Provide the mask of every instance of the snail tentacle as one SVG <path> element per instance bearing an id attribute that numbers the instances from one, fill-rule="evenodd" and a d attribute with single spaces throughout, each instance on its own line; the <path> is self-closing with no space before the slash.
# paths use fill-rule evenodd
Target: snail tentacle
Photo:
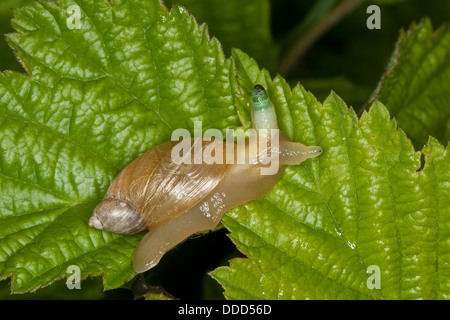
<path id="1" fill-rule="evenodd" d="M 305 161 L 305 160 L 319 156 L 323 151 L 321 147 L 317 146 L 307 146 L 301 143 L 295 142 L 285 141 L 280 142 L 279 160 L 281 165 L 297 165 Z"/>
<path id="2" fill-rule="evenodd" d="M 91 227 L 123 234 L 136 233 L 149 230 L 137 246 L 133 255 L 133 262 L 136 273 L 141 273 L 157 265 L 165 252 L 193 234 L 215 228 L 226 211 L 252 200 L 262 199 L 274 187 L 284 171 L 286 165 L 297 164 L 323 153 L 319 146 L 306 146 L 300 143 L 289 141 L 278 129 L 275 108 L 263 86 L 256 84 L 251 95 L 253 129 L 245 131 L 240 129 L 231 139 L 227 136 L 227 142 L 220 144 L 221 140 L 201 139 L 200 160 L 198 163 L 195 152 L 198 140 L 181 140 L 188 145 L 186 149 L 180 146 L 181 142 L 175 141 L 166 142 L 146 152 L 132 162 L 118 175 L 109 188 L 104 199 L 96 208 L 89 222 Z M 176 162 L 173 156 L 181 158 L 192 161 L 184 162 Z M 233 152 L 229 156 L 225 148 L 231 148 Z"/>

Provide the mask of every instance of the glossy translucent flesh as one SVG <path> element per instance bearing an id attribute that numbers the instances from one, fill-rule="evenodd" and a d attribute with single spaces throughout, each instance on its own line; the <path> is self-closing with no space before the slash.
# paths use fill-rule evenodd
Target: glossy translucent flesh
<path id="1" fill-rule="evenodd" d="M 137 246 L 133 258 L 134 267 L 136 272 L 143 272 L 155 266 L 167 250 L 171 248 L 193 234 L 202 231 L 215 228 L 220 221 L 224 213 L 230 209 L 244 203 L 264 197 L 274 186 L 283 172 L 283 168 L 279 168 L 277 175 L 261 175 L 259 171 L 259 166 L 242 164 L 233 166 L 223 181 L 206 196 L 202 201 L 182 215 L 166 224 L 148 232 Z"/>
<path id="2" fill-rule="evenodd" d="M 281 164 L 286 165 L 297 165 L 310 158 L 315 157 L 319 155 L 323 152 L 322 148 L 318 146 L 307 146 L 300 143 L 293 142 L 287 141 L 289 140 L 280 141 L 280 147 L 279 160 Z"/>
<path id="3" fill-rule="evenodd" d="M 253 200 L 261 199 L 274 187 L 284 170 L 284 164 L 298 164 L 321 153 L 320 147 L 308 147 L 302 144 L 290 142 L 281 133 L 276 139 L 278 143 L 274 144 L 269 135 L 265 135 L 260 129 L 278 129 L 275 110 L 263 87 L 256 85 L 252 95 L 254 128 L 258 130 L 258 136 L 246 142 L 244 149 L 239 149 L 237 143 L 221 143 L 222 153 L 221 163 L 211 163 L 212 154 L 203 152 L 212 142 L 192 138 L 190 148 L 190 163 L 175 164 L 171 150 L 180 142 L 173 141 L 162 144 L 146 152 L 126 167 L 118 176 L 108 190 L 105 199 L 114 199 L 118 202 L 127 204 L 113 206 L 116 211 L 122 208 L 127 215 L 130 210 L 130 206 L 141 215 L 128 219 L 131 226 L 121 226 L 126 229 L 134 228 L 141 216 L 149 231 L 137 246 L 133 256 L 133 262 L 136 273 L 143 272 L 153 267 L 158 263 L 165 252 L 194 233 L 215 228 L 225 212 L 232 208 Z M 100 225 L 102 229 L 116 231 L 118 225 L 107 225 L 111 213 L 108 208 L 100 203 L 94 214 L 95 220 L 94 228 Z M 194 145 L 201 142 L 202 163 L 195 164 L 195 150 Z M 227 147 L 234 150 L 232 164 L 227 164 Z M 262 169 L 275 168 L 270 174 L 264 174 Z M 262 146 L 258 137 L 266 140 L 267 145 Z M 244 165 L 236 160 L 246 158 Z M 116 220 L 121 223 L 125 223 L 122 218 Z M 271 159 L 269 164 L 263 160 Z M 249 152 L 256 149 L 256 153 Z M 100 210 L 105 207 L 105 211 Z"/>

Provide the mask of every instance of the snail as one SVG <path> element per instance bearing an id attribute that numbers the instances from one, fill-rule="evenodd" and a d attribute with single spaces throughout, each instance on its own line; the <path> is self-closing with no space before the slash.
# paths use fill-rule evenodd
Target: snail
<path id="1" fill-rule="evenodd" d="M 221 147 L 233 149 L 233 161 L 211 162 L 207 155 L 200 163 L 191 162 L 179 163 L 173 160 L 174 150 L 180 142 L 170 141 L 159 145 L 147 151 L 124 168 L 111 184 L 104 198 L 95 209 L 89 221 L 89 226 L 99 229 L 122 234 L 133 234 L 148 230 L 135 249 L 132 257 L 135 272 L 142 273 L 157 265 L 165 252 L 193 234 L 208 230 L 213 230 L 219 223 L 224 213 L 230 209 L 250 201 L 263 198 L 275 185 L 283 173 L 286 165 L 298 164 L 323 152 L 319 146 L 306 146 L 300 143 L 291 142 L 281 133 L 274 138 L 268 134 L 269 130 L 278 132 L 277 120 L 274 107 L 262 85 L 256 85 L 252 92 L 252 118 L 254 133 L 253 138 L 245 139 L 244 148 L 238 148 L 239 142 L 223 142 Z M 193 145 L 201 141 L 202 152 L 210 147 L 214 140 L 206 140 L 199 138 L 192 138 Z M 277 165 L 277 170 L 272 174 L 262 174 L 262 170 L 268 167 L 268 158 Z M 185 154 L 185 159 L 192 160 L 193 154 Z M 245 157 L 245 162 L 236 161 L 239 157 Z"/>

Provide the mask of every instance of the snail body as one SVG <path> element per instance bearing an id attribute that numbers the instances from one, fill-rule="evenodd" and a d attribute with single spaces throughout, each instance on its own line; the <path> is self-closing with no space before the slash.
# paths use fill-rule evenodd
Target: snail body
<path id="1" fill-rule="evenodd" d="M 206 230 L 216 228 L 224 213 L 232 208 L 250 201 L 263 198 L 275 185 L 283 173 L 286 165 L 297 164 L 322 153 L 321 147 L 309 147 L 299 143 L 290 142 L 284 135 L 280 134 L 276 144 L 270 135 L 263 138 L 268 142 L 263 150 L 256 145 L 259 139 L 250 139 L 245 142 L 245 148 L 238 148 L 237 143 L 223 142 L 223 148 L 233 148 L 234 161 L 226 161 L 226 151 L 222 152 L 224 162 L 212 163 L 206 157 L 200 164 L 190 160 L 184 163 L 177 163 L 172 160 L 172 151 L 179 142 L 175 141 L 166 142 L 149 150 L 129 164 L 115 179 L 109 188 L 103 200 L 95 209 L 89 223 L 91 227 L 123 234 L 132 234 L 149 230 L 137 246 L 133 255 L 133 264 L 136 272 L 141 273 L 157 265 L 164 253 L 191 235 Z M 265 132 L 261 129 L 277 129 L 276 117 L 274 108 L 263 87 L 256 85 L 252 95 L 252 111 L 253 125 L 257 132 Z M 269 156 L 271 161 L 276 161 L 277 170 L 272 174 L 261 174 L 262 170 L 268 166 L 266 161 Z M 196 143 L 201 143 L 202 151 L 215 141 L 204 141 L 197 138 L 191 140 L 192 149 Z M 238 158 L 246 158 L 244 163 L 239 163 Z M 190 152 L 190 158 L 194 161 L 194 153 Z M 257 150 L 256 154 L 250 151 Z"/>

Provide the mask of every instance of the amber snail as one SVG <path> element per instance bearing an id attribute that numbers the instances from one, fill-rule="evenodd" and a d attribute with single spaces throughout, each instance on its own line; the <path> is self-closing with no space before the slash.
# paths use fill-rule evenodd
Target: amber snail
<path id="1" fill-rule="evenodd" d="M 193 234 L 216 227 L 227 210 L 253 200 L 261 199 L 273 188 L 282 174 L 286 165 L 298 164 L 323 152 L 319 146 L 306 146 L 300 143 L 291 142 L 281 133 L 277 144 L 271 135 L 266 134 L 265 138 L 268 142 L 262 151 L 257 139 L 248 139 L 242 152 L 237 147 L 237 143 L 223 143 L 223 148 L 234 148 L 234 160 L 244 151 L 246 163 L 224 161 L 220 163 L 213 163 L 204 157 L 202 163 L 176 163 L 171 159 L 172 151 L 179 141 L 166 142 L 147 151 L 124 168 L 109 187 L 104 198 L 95 209 L 89 223 L 91 227 L 122 234 L 132 234 L 149 230 L 137 246 L 133 255 L 133 264 L 136 272 L 141 273 L 157 265 L 165 252 Z M 253 128 L 257 136 L 261 137 L 261 132 L 278 129 L 275 109 L 262 85 L 256 85 L 251 95 Z M 261 174 L 261 169 L 268 166 L 266 161 L 269 156 L 278 166 L 275 174 Z M 212 142 L 204 141 L 202 151 Z M 251 156 L 249 150 L 257 150 L 256 155 Z"/>

